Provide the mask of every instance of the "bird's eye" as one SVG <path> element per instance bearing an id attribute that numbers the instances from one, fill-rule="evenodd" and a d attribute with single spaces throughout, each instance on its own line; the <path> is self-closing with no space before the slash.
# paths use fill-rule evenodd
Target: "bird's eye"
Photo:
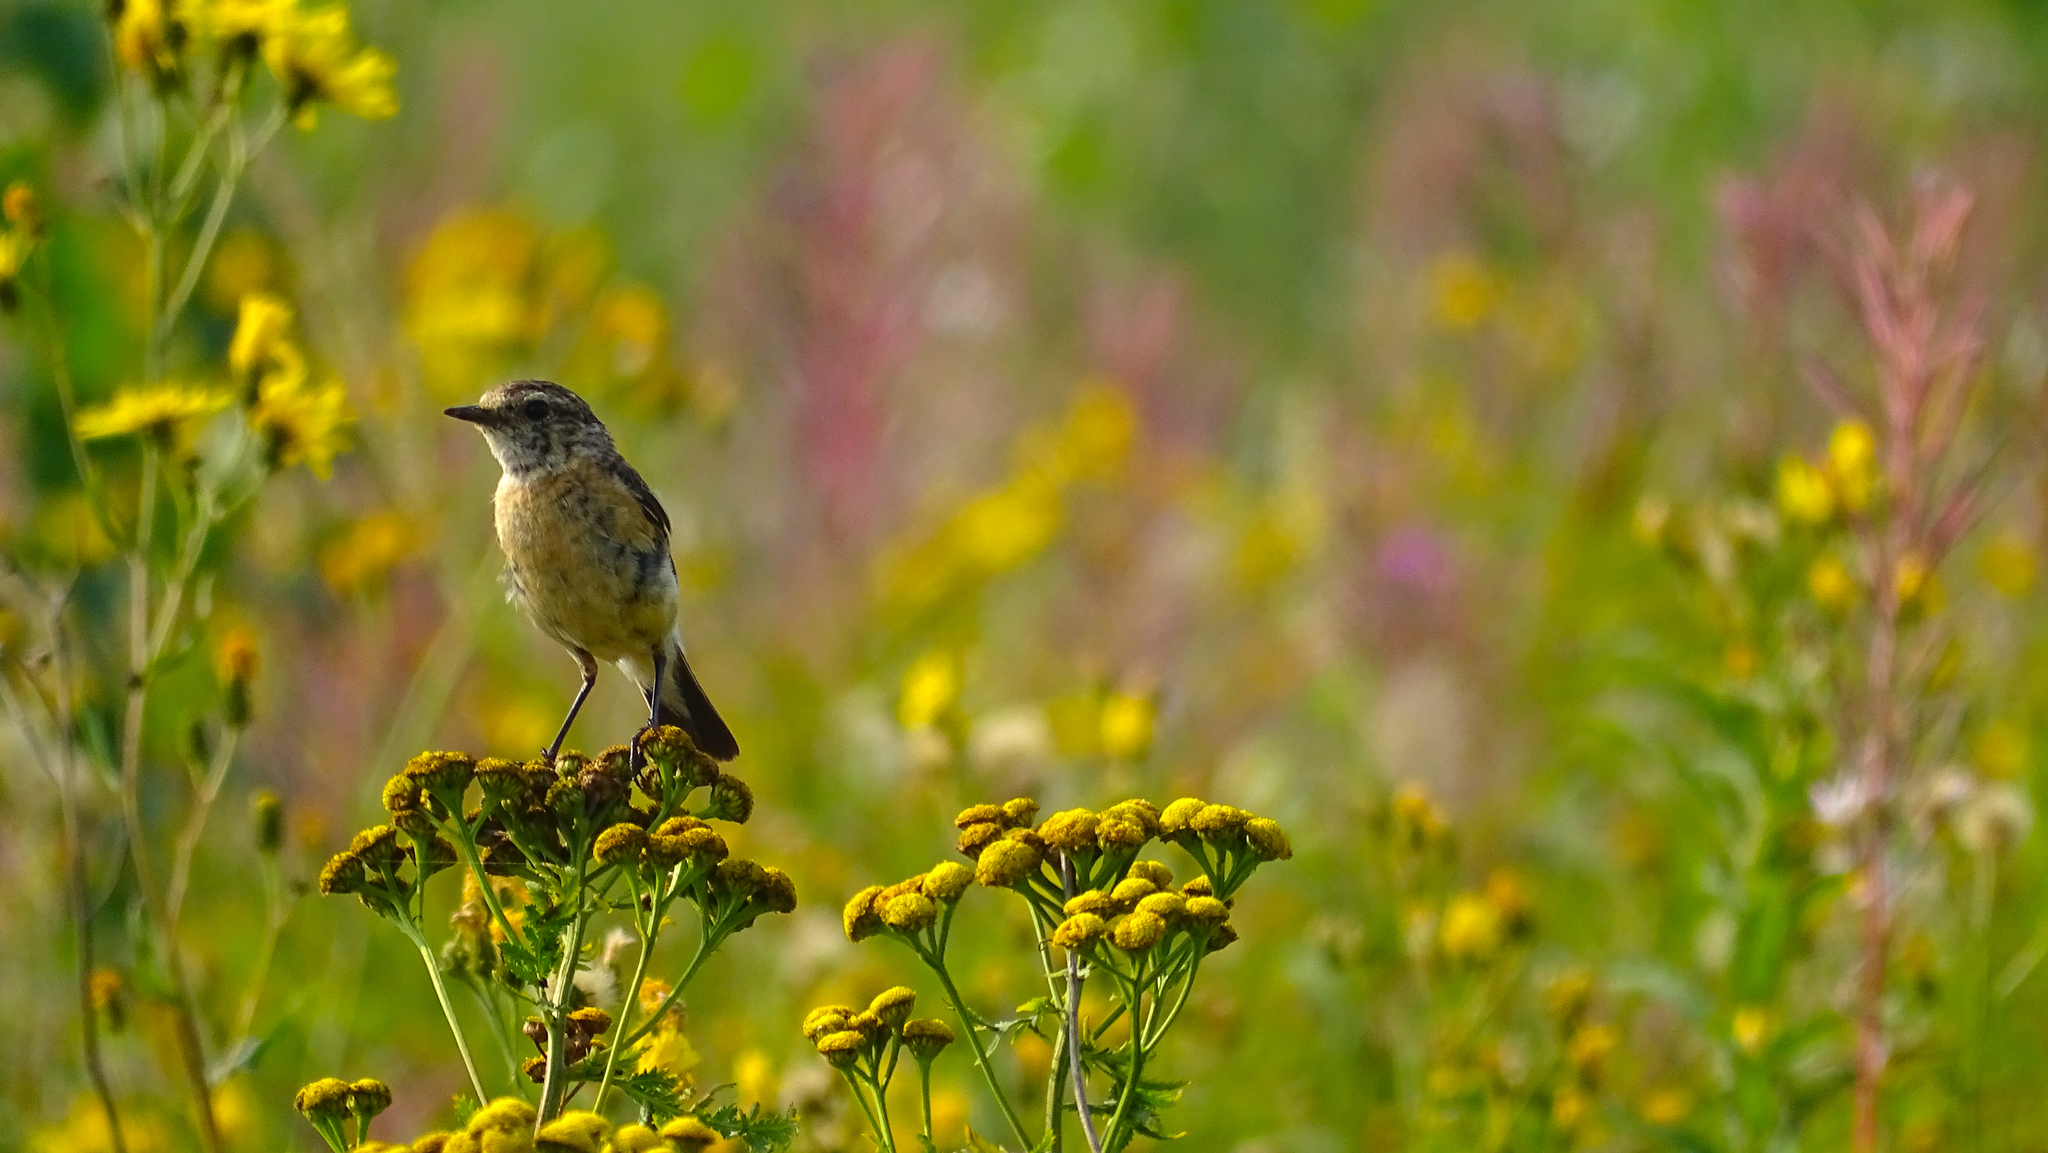
<path id="1" fill-rule="evenodd" d="M 524 403 L 521 410 L 527 418 L 538 421 L 546 418 L 549 412 L 549 407 L 546 401 L 539 399 L 533 399 Z"/>

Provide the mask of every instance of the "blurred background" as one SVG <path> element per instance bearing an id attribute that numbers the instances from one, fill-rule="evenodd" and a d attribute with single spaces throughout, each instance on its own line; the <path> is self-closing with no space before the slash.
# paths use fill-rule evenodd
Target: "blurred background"
<path id="1" fill-rule="evenodd" d="M 217 359 L 251 290 L 287 298 L 312 355 L 345 383 L 356 422 L 330 477 L 290 472 L 238 513 L 209 556 L 200 633 L 255 638 L 254 717 L 200 851 L 186 934 L 197 997 L 232 1018 L 264 920 L 246 799 L 264 787 L 285 801 L 285 878 L 300 886 L 378 810 L 382 781 L 422 747 L 527 757 L 546 743 L 576 685 L 575 664 L 503 603 L 488 503 L 498 470 L 474 432 L 438 414 L 508 377 L 549 377 L 585 394 L 670 511 L 693 664 L 739 736 L 760 809 L 733 849 L 789 869 L 802 903 L 728 945 L 689 998 L 697 1083 L 803 1113 L 802 1149 L 866 1149 L 837 1082 L 796 1031 L 803 1009 L 920 976 L 907 953 L 840 934 L 844 898 L 948 857 L 958 807 L 1030 793 L 1051 809 L 1192 794 L 1280 819 L 1298 854 L 1251 885 L 1164 1064 L 1190 1085 L 1169 1123 L 1196 1149 L 1806 1149 L 1846 1144 L 1855 879 L 1841 833 L 1809 800 L 1840 761 L 1828 671 L 1861 627 L 1814 582 L 1775 501 L 1781 457 L 1822 452 L 1836 418 L 1802 366 L 1870 378 L 1870 343 L 1838 291 L 1852 205 L 1893 220 L 1931 172 L 1975 193 L 1961 264 L 1985 347 L 1965 440 L 1984 449 L 1990 495 L 1942 575 L 1945 670 L 1899 833 L 1886 1147 L 2038 1150 L 2048 1056 L 2044 862 L 2032 823 L 2048 657 L 2034 572 L 2041 536 L 2048 19 L 2028 4 L 1077 0 L 709 5 L 357 2 L 355 27 L 397 60 L 398 115 L 281 134 L 228 216 L 181 346 Z M 348 900 L 296 901 L 257 1015 L 261 1044 L 216 1091 L 233 1148 L 314 1148 L 288 1097 L 313 1075 L 380 1076 L 398 1089 L 388 1135 L 439 1127 L 464 1080 L 424 977 L 402 938 Z M 136 237 L 108 203 L 112 75 L 94 6 L 17 0 L 0 6 L 0 174 L 47 190 L 55 283 L 80 400 L 96 404 L 136 377 L 139 289 Z M 54 791 L 13 729 L 0 735 L 0 1148 L 111 1150 L 83 1071 Z M 0 540 L 16 572 L 74 573 L 85 746 L 119 721 L 121 567 L 82 506 L 46 356 L 18 325 L 0 339 Z M 126 974 L 142 961 L 106 773 L 82 795 L 108 1062 L 137 1153 L 194 1148 L 164 1015 Z M 1015 904 L 978 896 L 966 992 L 993 1015 L 1032 995 L 1027 925 Z M 941 1148 L 996 1124 L 964 1058 L 941 1066 Z M 625 740 L 642 706 L 608 670 L 569 744 Z M 152 702 L 151 749 L 182 741 L 179 677 L 211 693 L 206 641 Z M 147 817 L 168 828 L 187 795 L 169 767 Z M 1027 1039 L 1004 1065 L 1035 1086 L 1051 1053 Z"/>

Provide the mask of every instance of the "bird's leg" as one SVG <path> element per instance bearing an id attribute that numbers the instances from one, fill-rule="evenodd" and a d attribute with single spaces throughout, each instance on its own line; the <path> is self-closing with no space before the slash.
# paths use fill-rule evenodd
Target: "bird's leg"
<path id="1" fill-rule="evenodd" d="M 657 726 L 666 665 L 666 654 L 664 645 L 657 645 L 651 652 L 653 673 L 651 687 L 648 693 L 649 709 L 649 720 L 632 742 L 630 761 L 631 767 L 637 772 L 642 763 L 643 757 L 639 735 L 652 731 Z"/>
<path id="2" fill-rule="evenodd" d="M 597 676 L 597 665 L 595 659 L 587 652 L 578 650 L 573 653 L 581 668 L 582 682 L 579 690 L 556 736 L 543 754 L 543 760 L 549 764 L 553 763 L 575 719 L 593 687 Z"/>

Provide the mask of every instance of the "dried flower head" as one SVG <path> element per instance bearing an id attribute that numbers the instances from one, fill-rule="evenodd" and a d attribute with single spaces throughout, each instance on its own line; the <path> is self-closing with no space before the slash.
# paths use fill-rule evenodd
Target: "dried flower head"
<path id="1" fill-rule="evenodd" d="M 711 787 L 709 800 L 702 815 L 707 819 L 721 819 L 737 824 L 745 824 L 754 812 L 755 800 L 752 790 L 745 782 L 728 774 L 722 776 Z"/>

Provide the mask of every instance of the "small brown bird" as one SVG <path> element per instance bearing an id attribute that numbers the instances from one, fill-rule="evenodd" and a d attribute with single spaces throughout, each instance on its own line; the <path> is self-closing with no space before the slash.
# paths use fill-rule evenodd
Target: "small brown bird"
<path id="1" fill-rule="evenodd" d="M 643 479 L 619 454 L 607 430 L 583 399 L 567 388 L 547 381 L 521 380 L 490 389 L 477 404 L 447 408 L 446 415 L 477 425 L 504 471 L 494 496 L 497 537 L 506 559 L 509 596 L 539 628 L 567 648 L 580 664 L 583 683 L 545 756 L 552 762 L 595 682 L 598 662 L 613 662 L 639 686 L 650 707 L 649 727 L 667 723 L 684 729 L 701 751 L 721 761 L 738 756 L 737 741 L 695 678 L 684 651 L 678 619 L 679 587 L 669 547 L 670 519 Z"/>

